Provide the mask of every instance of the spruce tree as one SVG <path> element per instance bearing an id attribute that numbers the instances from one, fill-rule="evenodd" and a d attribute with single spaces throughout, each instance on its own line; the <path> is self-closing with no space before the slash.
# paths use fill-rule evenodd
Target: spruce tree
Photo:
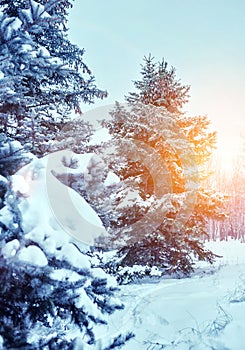
<path id="1" fill-rule="evenodd" d="M 108 283 L 107 278 L 103 271 L 93 270 L 90 265 L 89 258 L 72 243 L 66 244 L 51 252 L 49 248 L 50 243 L 45 243 L 45 234 L 41 240 L 38 235 L 27 232 L 23 229 L 23 221 L 19 204 L 26 198 L 13 188 L 14 180 L 12 176 L 24 164 L 30 161 L 30 157 L 17 141 L 12 141 L 2 134 L 0 140 L 0 182 L 1 196 L 0 219 L 0 282 L 1 286 L 0 297 L 1 301 L 0 310 L 0 343 L 2 349 L 62 349 L 66 350 L 89 345 L 93 348 L 109 349 L 118 347 L 132 337 L 131 333 L 114 337 L 109 334 L 102 339 L 98 339 L 93 329 L 94 325 L 106 325 L 106 316 L 117 310 L 122 309 L 123 305 L 113 298 L 117 289 L 115 283 Z M 79 265 L 71 261 L 74 256 L 78 257 Z M 65 257 L 59 252 L 69 250 Z M 38 223 L 32 232 L 40 230 Z M 59 235 L 67 235 L 61 229 Z"/>
<path id="2" fill-rule="evenodd" d="M 145 64 L 142 69 L 142 79 L 134 83 L 139 93 L 130 93 L 126 99 L 128 104 L 125 108 L 117 103 L 111 114 L 111 119 L 102 123 L 110 132 L 114 146 L 114 156 L 117 162 L 110 162 L 111 157 L 107 157 L 109 166 L 114 170 L 129 191 L 137 193 L 134 199 L 113 209 L 118 212 L 120 220 L 118 225 L 112 228 L 118 238 L 124 238 L 126 245 L 119 251 L 120 263 L 124 265 L 145 264 L 161 266 L 167 273 L 177 272 L 186 274 L 193 270 L 194 257 L 212 262 L 216 256 L 204 248 L 204 238 L 209 236 L 207 221 L 211 218 L 222 219 L 226 216 L 223 210 L 224 196 L 203 187 L 203 180 L 207 175 L 205 171 L 205 165 L 215 147 L 217 133 L 209 131 L 210 122 L 206 116 L 187 117 L 181 109 L 188 98 L 189 87 L 184 86 L 176 79 L 174 67 L 169 71 L 165 62 L 154 63 L 152 56 L 145 58 Z M 125 202 L 121 195 L 121 201 Z"/>
<path id="3" fill-rule="evenodd" d="M 144 104 L 152 104 L 152 105 L 165 107 L 168 112 L 175 113 L 180 113 L 182 107 L 188 100 L 190 87 L 186 85 L 182 85 L 180 81 L 176 79 L 176 71 L 174 67 L 168 68 L 168 63 L 163 59 L 159 62 L 155 62 L 154 57 L 149 54 L 149 56 L 144 58 L 144 63 L 141 67 L 141 72 L 142 80 L 134 81 L 134 85 L 138 92 L 133 92 L 126 96 L 126 101 L 131 104 L 136 102 L 140 102 Z"/>
<path id="4" fill-rule="evenodd" d="M 106 349 L 115 348 L 123 344 L 131 335 L 106 336 L 102 339 L 97 339 L 93 326 L 106 324 L 106 315 L 124 306 L 113 298 L 117 288 L 115 284 L 110 284 L 103 271 L 93 270 L 87 256 L 72 242 L 51 251 L 43 231 L 43 239 L 37 238 L 34 230 L 41 231 L 37 223 L 33 230 L 34 234 L 25 231 L 20 205 L 26 198 L 15 187 L 16 172 L 34 157 L 25 150 L 30 149 L 39 156 L 50 150 L 49 141 L 56 138 L 57 131 L 63 128 L 66 117 L 72 109 L 81 114 L 79 102 L 92 103 L 95 97 L 103 98 L 107 93 L 97 89 L 90 71 L 83 61 L 83 51 L 70 43 L 66 33 L 66 25 L 67 11 L 71 5 L 71 1 L 63 0 L 2 0 L 0 6 L 0 198 L 0 282 L 1 286 L 0 297 L 0 347 L 4 349 L 68 349 L 88 347 Z M 86 131 L 86 140 L 80 140 L 77 146 L 83 148 L 90 136 L 90 126 L 81 123 L 81 129 Z M 81 263 L 77 266 L 68 259 L 75 255 Z M 65 259 L 59 252 L 69 249 Z M 64 128 L 63 132 L 70 133 L 70 128 Z M 68 146 L 64 144 L 57 149 Z M 61 230 L 60 235 L 67 234 Z"/>
<path id="5" fill-rule="evenodd" d="M 57 133 L 68 120 L 71 110 L 81 114 L 80 102 L 93 103 L 95 98 L 104 98 L 107 93 L 98 89 L 95 84 L 93 75 L 83 60 L 84 51 L 71 43 L 68 38 L 66 25 L 68 9 L 72 6 L 72 2 L 68 0 L 36 0 L 13 0 L 7 1 L 3 0 L 0 5 L 0 81 L 1 85 L 0 116 L 1 124 L 0 131 L 24 144 L 28 141 L 30 148 L 35 154 L 40 155 L 48 151 L 49 141 L 55 139 Z"/>

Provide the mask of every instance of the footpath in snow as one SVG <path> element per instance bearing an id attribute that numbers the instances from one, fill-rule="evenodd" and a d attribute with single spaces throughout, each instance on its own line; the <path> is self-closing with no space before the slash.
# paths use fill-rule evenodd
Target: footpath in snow
<path id="1" fill-rule="evenodd" d="M 152 283 L 140 282 L 136 284 L 131 284 L 121 287 L 121 299 L 125 305 L 124 313 L 117 313 L 111 318 L 110 329 L 114 328 L 115 332 L 131 329 L 135 334 L 134 338 L 122 348 L 129 350 L 157 349 L 200 350 L 208 349 L 223 350 L 245 350 L 245 245 L 235 241 L 229 242 L 217 242 L 207 243 L 208 247 L 218 254 L 223 254 L 223 258 L 219 259 L 213 266 L 205 265 L 200 265 L 200 269 L 190 278 L 178 279 L 161 279 Z"/>

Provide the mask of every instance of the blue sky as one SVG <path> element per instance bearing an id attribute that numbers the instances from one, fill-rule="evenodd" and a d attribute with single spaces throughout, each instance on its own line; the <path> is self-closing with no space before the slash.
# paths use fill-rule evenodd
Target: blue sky
<path id="1" fill-rule="evenodd" d="M 167 62 L 176 68 L 177 77 L 185 84 L 191 85 L 190 96 L 190 102 L 184 109 L 190 114 L 208 115 L 212 122 L 213 128 L 219 132 L 220 143 L 226 148 L 232 149 L 241 139 L 240 134 L 245 135 L 245 10 L 245 0 L 130 0 L 119 1 L 113 0 L 91 0 L 87 1 L 75 0 L 73 8 L 70 12 L 68 25 L 70 29 L 69 36 L 72 42 L 86 49 L 84 59 L 95 75 L 97 84 L 100 88 L 107 89 L 110 96 L 102 102 L 96 101 L 95 105 L 83 106 L 84 111 L 103 105 L 112 103 L 116 100 L 124 103 L 124 95 L 134 90 L 132 82 L 140 77 L 140 66 L 144 55 L 151 53 L 159 61 L 163 56 Z"/>

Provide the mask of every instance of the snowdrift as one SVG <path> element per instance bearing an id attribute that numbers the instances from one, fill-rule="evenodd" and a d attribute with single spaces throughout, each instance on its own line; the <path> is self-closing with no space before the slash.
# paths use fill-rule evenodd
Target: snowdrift
<path id="1" fill-rule="evenodd" d="M 38 240 L 43 240 L 43 237 L 37 238 L 38 234 L 32 232 L 38 225 L 38 230 L 42 231 L 49 243 L 50 249 L 60 247 L 63 243 L 74 242 L 82 249 L 88 245 L 92 245 L 97 238 L 105 235 L 106 237 L 107 233 L 98 216 L 86 201 L 76 192 L 59 181 L 55 176 L 56 173 L 68 173 L 67 167 L 63 164 L 62 159 L 73 156 L 72 152 L 66 151 L 59 151 L 40 159 L 36 159 L 21 169 L 17 174 L 12 177 L 14 191 L 20 194 L 21 198 L 19 206 L 23 219 L 23 229 L 29 236 Z M 80 162 L 83 168 L 73 169 L 68 169 L 81 174 L 91 157 L 91 153 L 80 156 Z"/>

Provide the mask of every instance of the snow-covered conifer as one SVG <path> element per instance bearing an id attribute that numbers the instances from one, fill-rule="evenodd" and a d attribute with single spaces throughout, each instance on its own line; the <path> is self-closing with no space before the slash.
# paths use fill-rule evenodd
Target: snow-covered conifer
<path id="1" fill-rule="evenodd" d="M 109 165 L 125 185 L 127 192 L 135 193 L 129 201 L 126 197 L 121 197 L 121 203 L 127 203 L 113 208 L 121 219 L 119 226 L 113 228 L 115 233 L 120 238 L 125 238 L 126 247 L 120 250 L 119 256 L 124 255 L 123 261 L 120 257 L 117 263 L 126 265 L 145 264 L 161 266 L 166 273 L 179 272 L 189 273 L 192 269 L 195 257 L 213 262 L 214 256 L 211 252 L 204 249 L 203 242 L 204 235 L 208 237 L 208 221 L 212 216 L 220 220 L 226 217 L 221 209 L 224 204 L 224 196 L 213 191 L 205 189 L 202 182 L 205 177 L 204 166 L 215 147 L 216 133 L 209 130 L 210 122 L 207 117 L 189 117 L 184 114 L 181 109 L 188 98 L 189 87 L 183 85 L 176 79 L 174 67 L 168 71 L 166 62 L 155 63 L 152 57 L 149 57 L 142 68 L 142 79 L 134 83 L 139 93 L 131 93 L 126 99 L 129 104 L 125 108 L 117 103 L 111 113 L 112 118 L 103 122 L 103 126 L 107 127 L 112 137 L 109 147 L 113 144 L 114 155 L 107 158 Z"/>
<path id="2" fill-rule="evenodd" d="M 45 182 L 45 176 L 39 177 L 38 173 L 43 166 L 35 158 L 33 164 L 27 165 L 26 172 L 12 175 L 26 160 L 30 161 L 18 142 L 5 139 L 0 143 L 0 163 L 1 175 L 0 180 L 2 201 L 0 211 L 0 225 L 1 229 L 0 244 L 0 282 L 2 287 L 0 293 L 0 334 L 4 349 L 74 349 L 79 343 L 80 348 L 103 349 L 115 348 L 121 345 L 133 335 L 111 334 L 105 333 L 103 337 L 99 336 L 96 330 L 98 326 L 104 327 L 105 331 L 108 317 L 112 312 L 123 308 L 122 304 L 116 297 L 117 284 L 115 280 L 107 276 L 103 270 L 96 268 L 92 268 L 84 246 L 83 252 L 65 231 L 56 223 L 54 228 L 55 219 L 52 215 L 44 218 L 48 212 L 41 211 L 43 207 L 47 208 L 50 204 L 45 201 L 45 194 L 40 181 Z M 36 191 L 31 191 L 35 186 L 39 186 Z"/>
<path id="3" fill-rule="evenodd" d="M 176 77 L 176 71 L 174 67 L 169 68 L 167 62 L 163 59 L 159 62 L 155 62 L 154 57 L 149 54 L 149 56 L 144 58 L 144 64 L 141 65 L 141 72 L 142 80 L 134 81 L 134 85 L 139 92 L 133 92 L 126 96 L 126 101 L 129 103 L 134 103 L 138 102 L 146 104 L 151 104 L 157 106 L 162 106 L 172 113 L 179 113 L 182 107 L 188 100 L 190 87 L 181 84 L 181 83 Z"/>
<path id="4" fill-rule="evenodd" d="M 0 7 L 0 117 L 1 125 L 0 130 L 24 144 L 28 142 L 32 152 L 40 155 L 48 151 L 49 141 L 54 139 L 58 131 L 64 127 L 65 122 L 69 120 L 70 111 L 81 113 L 80 102 L 91 103 L 97 98 L 103 98 L 108 94 L 95 86 L 93 75 L 83 60 L 84 50 L 80 49 L 68 40 L 66 26 L 68 9 L 73 5 L 69 0 L 39 0 L 35 1 L 25 0 L 21 1 L 12 0 L 10 1 L 2 1 Z"/>

